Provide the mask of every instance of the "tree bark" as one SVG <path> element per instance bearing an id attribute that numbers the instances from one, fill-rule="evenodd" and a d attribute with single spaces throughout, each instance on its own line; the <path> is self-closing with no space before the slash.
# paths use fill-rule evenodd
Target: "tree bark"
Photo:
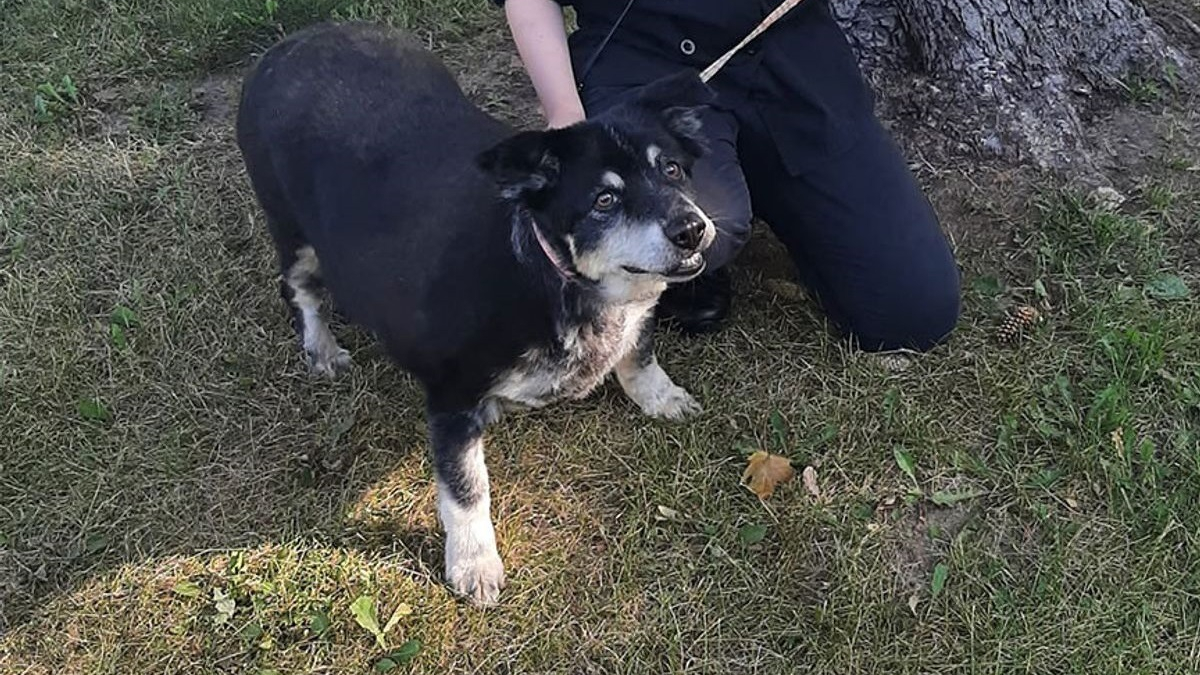
<path id="1" fill-rule="evenodd" d="M 919 77 L 906 79 L 908 90 L 880 92 L 886 97 L 926 98 L 924 110 L 957 144 L 1070 173 L 1086 173 L 1093 170 L 1081 112 L 1106 92 L 1119 91 L 1129 78 L 1172 79 L 1180 83 L 1192 82 L 1193 63 L 1186 53 L 1170 44 L 1162 31 L 1133 0 L 832 0 L 832 7 L 868 73 L 876 83 L 897 82 L 896 71 L 906 71 Z"/>

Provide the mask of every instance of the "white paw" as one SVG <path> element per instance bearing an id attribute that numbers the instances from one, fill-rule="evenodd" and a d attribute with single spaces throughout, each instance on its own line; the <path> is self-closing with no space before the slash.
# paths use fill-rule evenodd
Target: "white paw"
<path id="1" fill-rule="evenodd" d="M 702 412 L 702 407 L 687 391 L 678 385 L 670 384 L 669 386 L 653 389 L 637 402 L 642 411 L 650 417 L 677 421 Z"/>
<path id="2" fill-rule="evenodd" d="M 345 349 L 335 345 L 333 347 L 325 348 L 306 352 L 308 357 L 309 369 L 313 375 L 331 378 L 336 377 L 339 373 L 349 370 L 352 365 L 352 360 L 349 352 Z"/>
<path id="3" fill-rule="evenodd" d="M 701 406 L 686 390 L 674 383 L 656 361 L 652 360 L 649 364 L 640 367 L 618 368 L 617 374 L 621 384 L 628 397 L 637 404 L 644 413 L 651 417 L 670 420 L 681 420 L 689 416 L 703 412 Z"/>
<path id="4" fill-rule="evenodd" d="M 492 553 L 457 560 L 453 564 L 447 563 L 446 576 L 451 589 L 457 594 L 466 598 L 475 606 L 484 607 L 496 604 L 499 598 L 500 592 L 506 584 L 504 565 L 497 554 Z"/>

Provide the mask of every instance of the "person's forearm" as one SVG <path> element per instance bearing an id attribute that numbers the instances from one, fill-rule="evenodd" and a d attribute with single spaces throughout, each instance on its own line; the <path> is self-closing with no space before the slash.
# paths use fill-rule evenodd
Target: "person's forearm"
<path id="1" fill-rule="evenodd" d="M 506 17 L 517 49 L 541 104 L 549 126 L 554 127 L 568 126 L 585 118 L 585 114 L 574 80 L 561 7 L 553 0 L 505 0 Z"/>

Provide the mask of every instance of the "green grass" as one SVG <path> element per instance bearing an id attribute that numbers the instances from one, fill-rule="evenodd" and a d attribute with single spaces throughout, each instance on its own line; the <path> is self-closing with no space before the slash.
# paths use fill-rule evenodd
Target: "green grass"
<path id="1" fill-rule="evenodd" d="M 411 640 L 421 649 L 392 672 L 577 673 L 1174 673 L 1200 670 L 1200 249 L 1200 182 L 1194 117 L 1151 165 L 1131 169 L 1130 201 L 1114 213 L 1071 193 L 1045 189 L 1030 203 L 972 211 L 962 203 L 1003 203 L 998 185 L 938 198 L 958 239 L 1012 222 L 1014 244 L 965 256 L 965 318 L 951 345 L 891 368 L 830 338 L 817 311 L 782 282 L 780 248 L 760 234 L 737 272 L 736 314 L 727 331 L 694 341 L 663 334 L 660 360 L 707 408 L 687 426 L 644 420 L 612 384 L 587 401 L 512 417 L 488 436 L 498 539 L 512 578 L 499 608 L 481 613 L 456 602 L 441 584 L 441 549 L 419 392 L 360 331 L 337 327 L 357 366 L 336 383 L 309 379 L 277 293 L 270 246 L 232 142 L 228 115 L 241 65 L 281 32 L 333 14 L 385 20 L 420 31 L 460 74 L 473 97 L 516 122 L 537 123 L 498 13 L 483 3 L 282 1 L 96 2 L 63 1 L 5 4 L 0 83 L 15 95 L 0 103 L 0 568 L 0 673 L 365 673 Z M 811 497 L 795 480 L 763 503 L 738 484 L 747 455 L 759 447 L 817 467 L 822 498 Z M 993 339 L 998 319 L 1014 303 L 1038 306 L 1046 320 L 1014 347 Z M 397 618 L 380 645 L 351 610 L 362 597 L 372 598 L 380 627 Z M 896 463 L 897 450 L 912 458 L 912 477 Z"/>

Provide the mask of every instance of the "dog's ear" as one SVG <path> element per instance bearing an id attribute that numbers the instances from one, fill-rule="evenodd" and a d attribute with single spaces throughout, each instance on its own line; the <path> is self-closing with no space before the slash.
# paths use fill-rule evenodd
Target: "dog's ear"
<path id="1" fill-rule="evenodd" d="M 703 134 L 700 113 L 715 100 L 715 93 L 692 69 L 683 71 L 661 78 L 645 86 L 638 94 L 637 101 L 642 107 L 659 116 L 668 130 L 681 144 L 687 152 L 699 157 L 705 150 L 705 138 Z"/>
<path id="2" fill-rule="evenodd" d="M 476 156 L 476 165 L 495 181 L 502 196 L 507 199 L 519 199 L 542 191 L 554 185 L 558 180 L 559 162 L 552 150 L 549 131 L 523 131 L 512 136 Z"/>

